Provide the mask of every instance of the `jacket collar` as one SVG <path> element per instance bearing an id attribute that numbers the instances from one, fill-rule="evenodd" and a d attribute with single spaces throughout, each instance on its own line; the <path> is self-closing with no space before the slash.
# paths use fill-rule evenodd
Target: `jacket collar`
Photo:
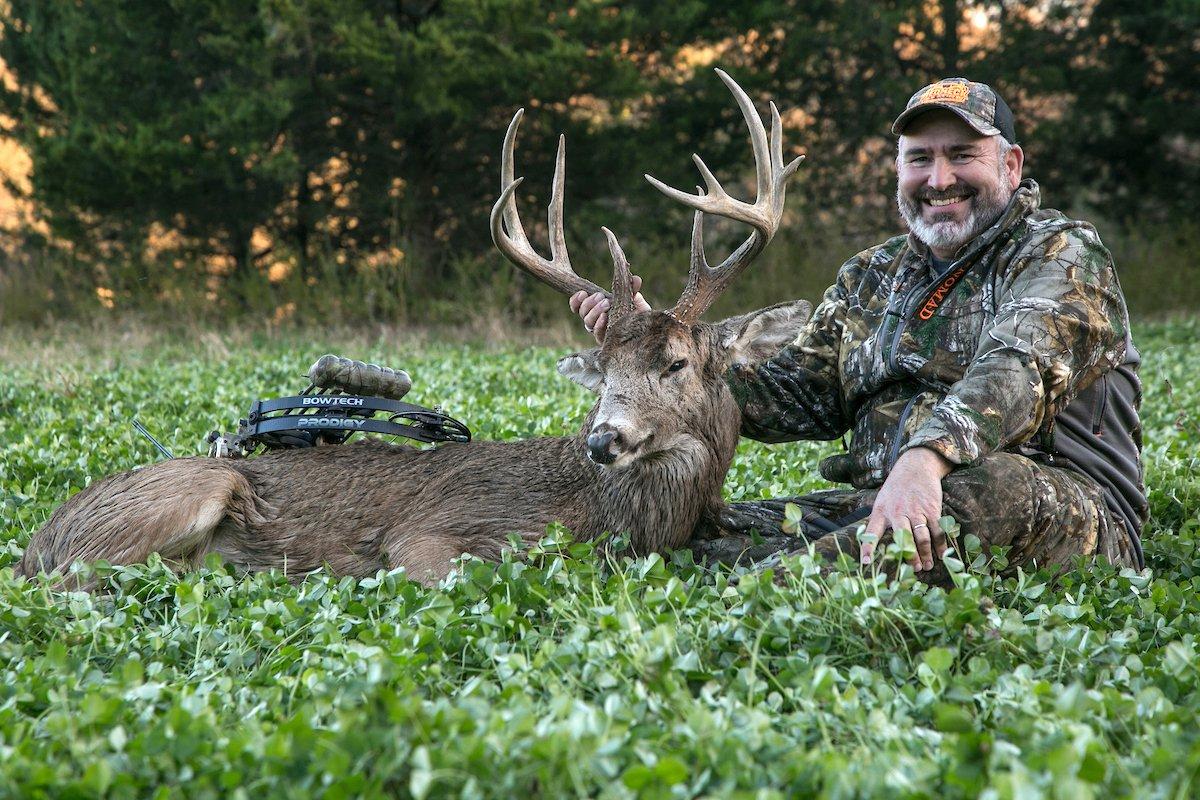
<path id="1" fill-rule="evenodd" d="M 953 261 L 957 262 L 987 247 L 1031 213 L 1040 208 L 1040 189 L 1035 180 L 1027 178 L 1022 180 L 1004 210 L 995 222 L 973 239 L 964 244 L 955 254 Z M 931 254 L 927 245 L 910 233 L 908 237 L 908 249 L 918 255 L 923 263 L 931 263 Z"/>

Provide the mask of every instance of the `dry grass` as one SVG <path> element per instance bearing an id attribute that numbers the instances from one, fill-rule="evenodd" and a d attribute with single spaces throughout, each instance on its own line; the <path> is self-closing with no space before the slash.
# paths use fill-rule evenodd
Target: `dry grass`
<path id="1" fill-rule="evenodd" d="M 218 328 L 185 320 L 169 324 L 135 315 L 93 317 L 87 321 L 53 321 L 40 326 L 10 325 L 0 327 L 0 362 L 49 364 L 85 360 L 107 370 L 118 360 L 123 362 L 166 349 L 188 350 L 191 355 L 223 361 L 233 351 L 266 344 L 295 343 L 298 348 L 313 340 L 337 343 L 348 353 L 362 352 L 385 343 L 390 350 L 426 349 L 432 344 L 465 345 L 484 350 L 521 344 L 568 349 L 589 346 L 590 340 L 566 313 L 559 322 L 529 328 L 501 315 L 476 317 L 460 325 L 397 325 L 380 323 L 321 325 L 318 319 L 311 325 L 293 323 L 283 326 L 249 320 Z"/>

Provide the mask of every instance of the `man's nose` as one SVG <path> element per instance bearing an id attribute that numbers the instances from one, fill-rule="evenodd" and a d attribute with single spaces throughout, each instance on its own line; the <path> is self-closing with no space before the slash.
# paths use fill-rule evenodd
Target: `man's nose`
<path id="1" fill-rule="evenodd" d="M 956 181 L 956 177 L 952 166 L 948 160 L 940 158 L 935 158 L 932 167 L 928 182 L 931 188 L 940 191 L 944 190 L 952 186 Z"/>

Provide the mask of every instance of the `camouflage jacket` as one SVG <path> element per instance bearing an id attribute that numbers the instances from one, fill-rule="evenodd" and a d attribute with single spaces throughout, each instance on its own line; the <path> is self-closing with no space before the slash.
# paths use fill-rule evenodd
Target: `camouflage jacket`
<path id="1" fill-rule="evenodd" d="M 1128 315 L 1110 254 L 1090 224 L 1068 219 L 1056 210 L 1040 209 L 1037 183 L 1025 180 L 999 219 L 960 251 L 948 267 L 937 273 L 927 247 L 912 237 L 897 236 L 846 261 L 800 336 L 778 356 L 755 368 L 735 368 L 728 378 L 744 414 L 743 435 L 763 441 L 835 439 L 851 432 L 848 451 L 823 460 L 820 471 L 825 478 L 863 488 L 879 487 L 901 453 L 915 445 L 932 448 L 956 465 L 966 465 L 991 452 L 1007 449 L 1054 461 L 1056 423 L 1081 392 L 1088 395 L 1096 444 L 1117 442 L 1119 452 L 1086 457 L 1096 469 L 1077 465 L 1082 472 L 1116 471 L 1110 505 L 1125 518 L 1135 542 L 1146 515 L 1140 460 L 1138 357 L 1128 336 Z M 1112 417 L 1115 431 L 1103 432 L 1100 417 Z M 1122 381 L 1097 380 L 1120 368 Z"/>

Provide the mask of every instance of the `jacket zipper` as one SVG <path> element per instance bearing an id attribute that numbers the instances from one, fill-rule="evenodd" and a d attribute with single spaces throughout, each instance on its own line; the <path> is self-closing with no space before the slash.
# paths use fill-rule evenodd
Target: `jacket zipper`
<path id="1" fill-rule="evenodd" d="M 1099 381 L 1099 396 L 1095 405 L 1095 410 L 1093 416 L 1092 433 L 1097 436 L 1102 436 L 1103 432 L 1103 421 L 1106 410 L 1107 402 L 1107 388 L 1108 376 L 1105 374 L 1100 376 Z"/>
<path id="2" fill-rule="evenodd" d="M 886 470 L 889 474 L 898 459 L 903 436 L 904 426 L 920 394 L 918 393 L 910 398 L 904 407 L 898 419 L 895 438 L 890 448 Z"/>

